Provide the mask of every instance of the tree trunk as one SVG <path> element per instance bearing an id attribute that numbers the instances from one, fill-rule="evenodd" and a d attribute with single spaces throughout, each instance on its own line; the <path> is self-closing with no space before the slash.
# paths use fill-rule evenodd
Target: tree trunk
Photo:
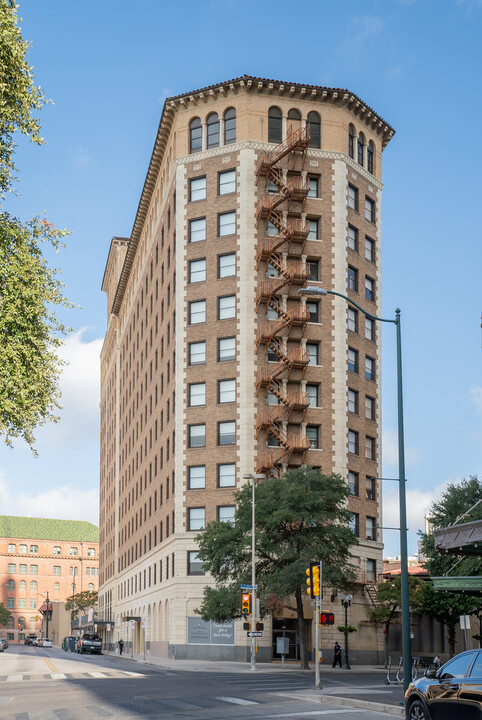
<path id="1" fill-rule="evenodd" d="M 449 645 L 449 649 L 451 657 L 456 654 L 455 653 L 456 627 L 456 621 L 451 621 L 446 625 L 447 629 L 447 633 Z"/>
<path id="2" fill-rule="evenodd" d="M 297 623 L 300 652 L 300 669 L 309 669 L 305 639 L 304 611 L 302 597 L 301 588 L 297 588 L 295 593 L 297 612 Z"/>
<path id="3" fill-rule="evenodd" d="M 389 643 L 389 633 L 391 621 L 391 617 L 385 624 L 385 661 L 388 665 Z"/>

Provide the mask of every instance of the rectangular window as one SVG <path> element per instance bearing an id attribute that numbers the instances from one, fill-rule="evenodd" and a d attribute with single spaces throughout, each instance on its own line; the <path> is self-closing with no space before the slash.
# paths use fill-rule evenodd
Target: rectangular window
<path id="1" fill-rule="evenodd" d="M 365 396 L 365 415 L 366 419 L 371 420 L 375 420 L 375 398 L 369 396 Z"/>
<path id="2" fill-rule="evenodd" d="M 37 575 L 38 573 L 38 565 L 30 565 L 29 572 L 30 570 L 30 574 L 33 574 Z"/>
<path id="3" fill-rule="evenodd" d="M 15 607 L 14 602 L 14 598 L 7 598 L 7 609 L 12 609 Z"/>
<path id="4" fill-rule="evenodd" d="M 359 455 L 359 434 L 357 431 L 349 430 L 348 433 L 348 452 L 355 455 Z"/>
<path id="5" fill-rule="evenodd" d="M 371 278 L 367 276 L 365 276 L 365 298 L 369 300 L 374 301 L 375 299 L 375 281 Z"/>
<path id="6" fill-rule="evenodd" d="M 188 429 L 188 444 L 189 448 L 205 447 L 206 443 L 206 439 L 205 424 L 198 424 L 196 425 L 190 425 Z"/>
<path id="7" fill-rule="evenodd" d="M 218 381 L 218 403 L 232 403 L 236 401 L 236 383 L 235 379 L 230 379 L 226 380 L 222 380 Z"/>
<path id="8" fill-rule="evenodd" d="M 348 248 L 358 253 L 358 229 L 353 226 L 348 225 Z"/>
<path id="9" fill-rule="evenodd" d="M 349 471 L 348 476 L 348 482 L 349 494 L 353 496 L 359 496 L 359 474 L 353 471 Z"/>
<path id="10" fill-rule="evenodd" d="M 218 297 L 218 319 L 221 320 L 235 318 L 236 314 L 236 295 L 229 295 L 229 296 Z"/>
<path id="11" fill-rule="evenodd" d="M 309 219 L 309 227 L 308 240 L 315 240 L 319 238 L 319 220 L 317 219 Z"/>
<path id="12" fill-rule="evenodd" d="M 376 484 L 375 478 L 368 476 L 366 478 L 366 496 L 367 500 L 372 500 L 372 501 L 376 500 Z"/>
<path id="13" fill-rule="evenodd" d="M 30 550 L 30 554 L 38 554 L 38 546 L 36 545 L 30 545 L 29 552 Z"/>
<path id="14" fill-rule="evenodd" d="M 16 551 L 16 545 L 14 544 L 9 544 L 8 547 L 8 552 L 11 553 L 15 553 Z"/>
<path id="15" fill-rule="evenodd" d="M 205 528 L 205 510 L 204 506 L 199 508 L 188 508 L 188 531 L 197 531 Z"/>
<path id="16" fill-rule="evenodd" d="M 351 372 L 358 373 L 358 351 L 352 348 L 348 348 L 348 370 Z"/>
<path id="17" fill-rule="evenodd" d="M 189 303 L 189 325 L 197 324 L 206 322 L 206 300 L 201 300 L 199 301 L 194 301 Z"/>
<path id="18" fill-rule="evenodd" d="M 201 489 L 205 488 L 205 484 L 206 470 L 204 465 L 199 466 L 192 466 L 188 468 L 189 489 Z"/>
<path id="19" fill-rule="evenodd" d="M 277 235 L 278 233 L 278 228 L 270 221 L 268 221 L 266 230 L 266 234 L 268 237 L 272 237 Z"/>
<path id="20" fill-rule="evenodd" d="M 348 289 L 354 292 L 358 292 L 358 270 L 352 266 L 348 266 Z"/>
<path id="21" fill-rule="evenodd" d="M 348 393 L 348 411 L 351 413 L 358 414 L 358 410 L 359 400 L 358 402 L 359 395 L 358 391 L 349 388 Z"/>
<path id="22" fill-rule="evenodd" d="M 202 177 L 190 179 L 189 184 L 189 200 L 192 202 L 200 200 L 206 199 L 206 176 Z"/>
<path id="23" fill-rule="evenodd" d="M 313 260 L 309 259 L 307 263 L 310 272 L 309 279 L 311 281 L 320 281 L 320 265 L 318 260 Z"/>
<path id="24" fill-rule="evenodd" d="M 235 519 L 235 506 L 218 506 L 218 521 L 223 522 L 227 522 L 234 525 Z"/>
<path id="25" fill-rule="evenodd" d="M 206 341 L 201 341 L 199 342 L 194 342 L 189 344 L 189 365 L 192 366 L 203 364 L 205 364 L 206 360 Z"/>
<path id="26" fill-rule="evenodd" d="M 197 259 L 189 262 L 189 283 L 194 284 L 192 283 L 205 282 L 206 280 L 206 259 Z"/>
<path id="27" fill-rule="evenodd" d="M 309 365 L 319 365 L 319 343 L 306 343 L 306 349 L 309 354 Z"/>
<path id="28" fill-rule="evenodd" d="M 36 609 L 37 605 L 37 599 L 35 598 L 31 598 L 30 601 L 30 608 L 32 609 Z"/>
<path id="29" fill-rule="evenodd" d="M 235 337 L 230 337 L 226 338 L 218 338 L 218 361 L 223 362 L 233 360 L 236 358 L 236 354 Z"/>
<path id="30" fill-rule="evenodd" d="M 16 572 L 16 565 L 11 563 L 9 563 L 8 566 L 8 573 L 11 574 L 15 574 Z"/>
<path id="31" fill-rule="evenodd" d="M 365 455 L 366 459 L 371 460 L 376 460 L 376 442 L 375 438 L 366 435 L 365 442 Z"/>
<path id="32" fill-rule="evenodd" d="M 189 407 L 202 406 L 206 404 L 206 385 L 203 381 L 202 383 L 194 383 L 189 385 Z"/>
<path id="33" fill-rule="evenodd" d="M 229 421 L 225 422 L 218 422 L 218 445 L 234 445 L 236 440 L 236 426 L 235 421 Z"/>
<path id="34" fill-rule="evenodd" d="M 61 574 L 61 566 L 53 566 L 53 575 L 56 576 L 60 576 Z"/>
<path id="35" fill-rule="evenodd" d="M 319 407 L 319 386 L 316 384 L 306 384 L 306 392 L 308 393 L 310 402 L 310 407 Z"/>
<path id="36" fill-rule="evenodd" d="M 376 518 L 366 516 L 366 539 L 374 541 L 377 539 L 376 534 Z"/>
<path id="37" fill-rule="evenodd" d="M 25 564 L 20 564 L 19 567 L 19 573 L 22 574 L 27 574 L 27 565 Z"/>
<path id="38" fill-rule="evenodd" d="M 235 276 L 236 272 L 236 253 L 230 253 L 228 254 L 218 256 L 218 278 L 223 279 L 221 278 L 231 277 Z"/>
<path id="39" fill-rule="evenodd" d="M 229 171 L 219 172 L 218 177 L 218 183 L 219 181 L 218 189 L 219 195 L 223 195 L 232 193 L 236 191 L 236 170 L 227 170 Z"/>
<path id="40" fill-rule="evenodd" d="M 26 554 L 27 552 L 27 545 L 25 544 L 20 544 L 19 547 L 19 553 L 22 554 Z"/>
<path id="41" fill-rule="evenodd" d="M 359 514 L 357 513 L 352 513 L 352 515 L 351 519 L 349 523 L 349 529 L 354 533 L 355 537 L 359 537 Z"/>
<path id="42" fill-rule="evenodd" d="M 309 313 L 309 322 L 318 323 L 319 321 L 319 301 L 306 301 L 306 308 Z"/>
<path id="43" fill-rule="evenodd" d="M 375 379 L 375 360 L 372 358 L 366 355 L 365 360 L 365 377 L 366 379 L 374 381 Z"/>
<path id="44" fill-rule="evenodd" d="M 306 428 L 306 434 L 310 441 L 310 449 L 317 449 L 320 447 L 319 438 L 319 426 L 309 425 Z"/>
<path id="45" fill-rule="evenodd" d="M 365 317 L 365 339 L 372 341 L 376 340 L 375 339 L 375 322 L 370 318 L 366 316 Z"/>
<path id="46" fill-rule="evenodd" d="M 226 213 L 222 213 L 218 215 L 218 233 L 219 237 L 221 237 L 235 234 L 236 230 L 236 224 L 235 211 Z"/>
<path id="47" fill-rule="evenodd" d="M 317 177 L 309 177 L 308 182 L 309 188 L 308 193 L 308 197 L 311 198 L 318 198 L 319 196 L 319 178 Z"/>
<path id="48" fill-rule="evenodd" d="M 371 262 L 375 262 L 375 244 L 374 240 L 367 236 L 365 238 L 365 258 Z"/>
<path id="49" fill-rule="evenodd" d="M 365 199 L 365 219 L 373 223 L 375 222 L 375 202 L 371 199 L 367 197 Z"/>
<path id="50" fill-rule="evenodd" d="M 358 311 L 350 307 L 349 307 L 347 311 L 347 319 L 348 329 L 353 332 L 358 332 Z"/>
<path id="51" fill-rule="evenodd" d="M 187 565 L 188 563 L 187 574 L 190 576 L 203 576 L 204 574 L 203 564 L 198 555 L 198 551 L 188 551 L 188 558 Z"/>
<path id="52" fill-rule="evenodd" d="M 195 219 L 189 221 L 189 242 L 192 243 L 198 242 L 206 240 L 206 218 L 205 217 L 201 218 Z"/>
<path id="53" fill-rule="evenodd" d="M 234 463 L 230 463 L 228 464 L 218 464 L 218 485 L 220 488 L 227 487 L 235 487 L 235 477 L 236 467 Z"/>
<path id="54" fill-rule="evenodd" d="M 350 184 L 348 186 L 348 207 L 356 211 L 358 211 L 359 202 L 358 197 L 358 188 Z"/>
<path id="55" fill-rule="evenodd" d="M 367 582 L 371 583 L 375 583 L 377 581 L 376 566 L 376 560 L 372 559 L 367 559 L 366 572 L 366 578 Z"/>

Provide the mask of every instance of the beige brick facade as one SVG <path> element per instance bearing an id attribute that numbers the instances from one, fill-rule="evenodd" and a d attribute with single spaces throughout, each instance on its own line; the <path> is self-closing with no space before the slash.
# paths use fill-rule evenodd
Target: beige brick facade
<path id="1" fill-rule="evenodd" d="M 134 649 L 163 655 L 247 658 L 247 639 L 238 622 L 228 645 L 196 641 L 206 629 L 188 630 L 208 578 L 190 573 L 188 558 L 196 551 L 196 527 L 231 513 L 233 490 L 241 486 L 243 473 L 281 471 L 308 463 L 351 479 L 350 509 L 357 514 L 359 583 L 354 590 L 352 621 L 363 621 L 370 602 L 369 586 L 381 566 L 379 481 L 381 465 L 380 422 L 380 328 L 366 329 L 363 314 L 350 318 L 345 300 L 323 297 L 316 308 L 296 291 L 309 284 L 347 294 L 376 316 L 381 309 L 381 155 L 394 130 L 350 92 L 244 78 L 167 100 L 130 239 L 113 238 L 102 285 L 107 296 L 108 326 L 101 359 L 100 610 L 115 623 L 112 639 L 134 640 Z M 373 628 L 361 623 L 355 646 L 375 652 L 382 646 Z M 259 656 L 268 659 L 282 619 L 266 623 Z M 290 143 L 291 150 L 275 160 L 281 141 Z M 340 612 L 335 591 L 328 609 Z M 354 137 L 353 152 L 349 150 L 349 135 Z"/>

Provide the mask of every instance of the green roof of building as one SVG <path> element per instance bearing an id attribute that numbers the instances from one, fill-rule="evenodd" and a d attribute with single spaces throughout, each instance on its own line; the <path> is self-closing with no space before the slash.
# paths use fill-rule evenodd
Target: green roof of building
<path id="1" fill-rule="evenodd" d="M 99 529 L 91 523 L 84 521 L 8 516 L 0 516 L 0 537 L 12 539 L 28 539 L 88 542 L 99 542 Z"/>

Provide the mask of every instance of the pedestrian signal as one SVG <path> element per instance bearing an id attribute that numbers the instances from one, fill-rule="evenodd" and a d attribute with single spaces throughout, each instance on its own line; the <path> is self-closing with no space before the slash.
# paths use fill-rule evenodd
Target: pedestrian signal
<path id="1" fill-rule="evenodd" d="M 246 593 L 242 595 L 241 604 L 241 612 L 242 616 L 251 614 L 251 595 L 250 593 Z"/>
<path id="2" fill-rule="evenodd" d="M 264 629 L 264 623 L 262 622 L 256 622 L 255 627 L 256 631 L 263 631 Z"/>
<path id="3" fill-rule="evenodd" d="M 333 625 L 335 620 L 334 615 L 334 613 L 330 612 L 326 612 L 322 611 L 319 615 L 319 624 L 322 626 L 328 626 Z"/>

